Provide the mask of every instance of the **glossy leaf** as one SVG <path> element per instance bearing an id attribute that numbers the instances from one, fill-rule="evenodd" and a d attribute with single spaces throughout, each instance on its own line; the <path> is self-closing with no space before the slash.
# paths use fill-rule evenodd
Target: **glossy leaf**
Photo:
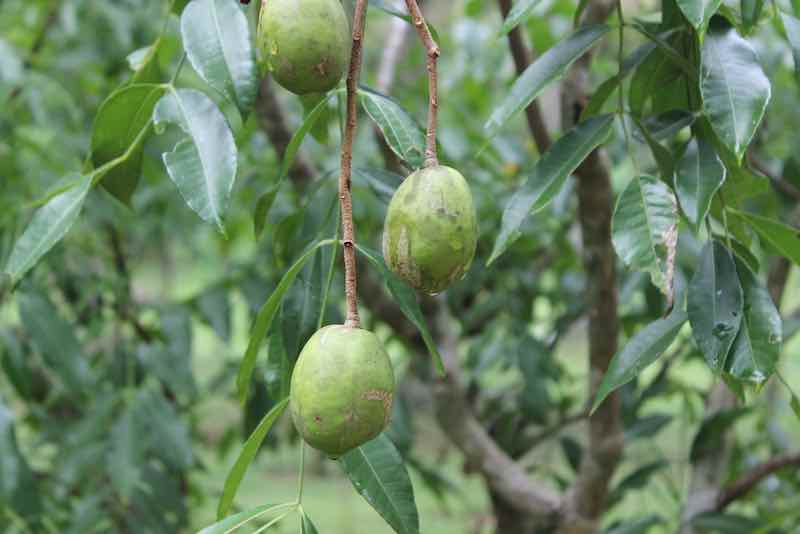
<path id="1" fill-rule="evenodd" d="M 301 518 L 301 534 L 319 534 L 318 530 L 310 518 L 304 513 Z"/>
<path id="2" fill-rule="evenodd" d="M 775 371 L 782 347 L 782 322 L 780 314 L 767 289 L 750 269 L 741 262 L 737 262 L 737 270 L 743 293 L 743 314 L 741 326 L 726 363 L 726 371 L 737 379 L 753 383 L 757 386 L 762 385 Z"/>
<path id="3" fill-rule="evenodd" d="M 697 230 L 707 215 L 714 196 L 725 180 L 727 170 L 711 145 L 702 139 L 693 138 L 688 145 L 681 159 L 678 164 L 675 179 L 675 190 L 682 210 L 693 227 Z"/>
<path id="4" fill-rule="evenodd" d="M 633 130 L 640 133 L 642 138 L 646 142 L 652 153 L 662 179 L 666 183 L 672 183 L 675 172 L 675 163 L 672 151 L 658 141 L 657 137 L 652 133 L 648 126 L 637 118 L 632 119 L 637 128 Z"/>
<path id="5" fill-rule="evenodd" d="M 514 83 L 509 93 L 492 113 L 485 126 L 489 136 L 494 136 L 506 123 L 510 119 L 529 105 L 544 89 L 547 85 L 561 78 L 572 64 L 576 60 L 592 47 L 609 31 L 610 27 L 604 25 L 583 27 L 545 52 L 524 71 Z"/>
<path id="6" fill-rule="evenodd" d="M 702 34 L 712 16 L 716 13 L 722 3 L 722 0 L 676 0 L 677 4 L 692 26 Z"/>
<path id="7" fill-rule="evenodd" d="M 646 60 L 656 47 L 655 43 L 649 42 L 640 46 L 624 59 L 621 71 L 609 78 L 599 85 L 590 98 L 588 103 L 584 109 L 581 118 L 584 120 L 599 113 L 609 98 L 620 85 L 625 78 L 634 71 Z"/>
<path id="8" fill-rule="evenodd" d="M 701 91 L 703 102 L 703 110 L 713 129 L 724 144 L 740 161 L 763 117 L 771 95 L 771 85 L 760 65 L 758 55 L 750 43 L 738 35 L 734 29 L 714 30 L 707 35 L 702 48 L 701 75 Z"/>
<path id="9" fill-rule="evenodd" d="M 153 84 L 136 84 L 126 86 L 111 94 L 100 107 L 93 126 L 91 146 L 93 164 L 98 167 L 123 155 L 140 133 L 143 128 L 147 127 L 151 119 L 154 107 L 166 90 L 161 86 Z M 125 160 L 106 173 L 102 180 L 101 185 L 122 202 L 128 204 L 138 184 L 142 166 L 143 148 L 141 142 L 128 156 Z"/>
<path id="10" fill-rule="evenodd" d="M 285 294 L 302 268 L 314 255 L 319 247 L 333 244 L 334 240 L 324 240 L 311 245 L 284 274 L 278 285 L 259 311 L 252 329 L 247 349 L 240 366 L 237 378 L 237 386 L 240 402 L 244 403 L 247 398 L 252 374 L 255 368 L 257 356 L 261 345 L 271 325 Z"/>
<path id="11" fill-rule="evenodd" d="M 403 461 L 392 442 L 384 434 L 375 439 L 347 453 L 338 461 L 358 492 L 383 518 L 398 534 L 419 534 L 419 519 L 412 485 Z"/>
<path id="12" fill-rule="evenodd" d="M 740 328 L 743 309 L 743 296 L 733 256 L 721 243 L 714 241 L 705 246 L 696 272 L 690 283 L 688 298 L 688 312 L 694 338 L 712 371 L 718 372 L 724 369 L 726 358 Z"/>
<path id="13" fill-rule="evenodd" d="M 408 286 L 389 270 L 380 254 L 362 245 L 357 244 L 357 250 L 363 254 L 375 267 L 380 273 L 390 292 L 403 314 L 418 330 L 435 364 L 440 375 L 444 376 L 445 370 L 441 356 L 429 331 L 417 299 L 415 291 Z"/>
<path id="14" fill-rule="evenodd" d="M 746 220 L 759 235 L 782 255 L 796 264 L 800 266 L 800 229 L 793 228 L 773 219 L 752 213 L 739 211 L 734 210 L 734 213 Z"/>
<path id="15" fill-rule="evenodd" d="M 641 371 L 654 362 L 669 348 L 688 318 L 687 314 L 676 307 L 668 317 L 654 321 L 637 332 L 613 358 L 605 374 L 596 394 L 592 410 L 596 410 L 605 398 L 616 389 L 634 379 Z"/>
<path id="16" fill-rule="evenodd" d="M 53 197 L 43 206 L 36 211 L 26 229 L 16 242 L 4 270 L 11 278 L 11 283 L 15 284 L 56 244 L 66 235 L 79 214 L 91 186 L 91 176 L 82 177 L 75 175 L 76 183 L 68 189 Z"/>
<path id="17" fill-rule="evenodd" d="M 198 534 L 230 534 L 236 531 L 240 527 L 271 512 L 274 512 L 291 508 L 295 504 L 286 504 L 282 505 L 264 505 L 233 515 L 199 531 Z"/>
<path id="18" fill-rule="evenodd" d="M 192 0 L 182 12 L 180 28 L 184 49 L 193 68 L 209 85 L 233 101 L 242 113 L 247 113 L 253 107 L 258 87 L 258 78 L 254 51 L 247 18 L 235 0 Z"/>
<path id="19" fill-rule="evenodd" d="M 393 152 L 414 168 L 418 168 L 422 166 L 425 147 L 425 138 L 423 130 L 412 116 L 398 103 L 393 99 L 368 88 L 361 87 L 359 91 L 362 105 L 367 113 L 380 129 Z"/>
<path id="20" fill-rule="evenodd" d="M 289 401 L 288 396 L 275 405 L 264 417 L 245 443 L 234 464 L 227 476 L 217 512 L 218 519 L 223 519 L 230 511 L 237 491 L 244 476 L 270 430 L 274 424 L 284 411 Z"/>
<path id="21" fill-rule="evenodd" d="M 516 27 L 528 17 L 529 17 L 534 8 L 540 4 L 541 0 L 516 0 L 504 21 L 500 31 L 500 35 L 505 35 Z"/>
<path id="22" fill-rule="evenodd" d="M 619 197 L 612 219 L 612 239 L 615 250 L 626 265 L 633 269 L 648 272 L 654 284 L 669 296 L 672 292 L 672 280 L 674 272 L 674 257 L 677 244 L 678 223 L 677 204 L 675 197 L 671 191 L 663 182 L 652 176 L 645 175 L 631 181 Z"/>
<path id="23" fill-rule="evenodd" d="M 157 133 L 163 133 L 167 123 L 178 125 L 187 136 L 176 145 L 173 151 L 164 153 L 162 157 L 170 177 L 177 186 L 187 204 L 204 220 L 214 223 L 224 234 L 223 218 L 237 172 L 237 148 L 228 123 L 219 108 L 204 94 L 192 89 L 178 89 L 170 92 L 159 100 L 154 111 L 154 119 Z"/>
<path id="24" fill-rule="evenodd" d="M 520 235 L 519 228 L 528 216 L 544 208 L 556 195 L 561 189 L 569 176 L 593 150 L 607 139 L 613 128 L 613 115 L 601 115 L 579 124 L 553 144 L 537 163 L 533 171 L 522 186 L 517 190 L 504 210 L 500 233 L 497 238 L 491 256 L 486 264 L 494 263 Z"/>

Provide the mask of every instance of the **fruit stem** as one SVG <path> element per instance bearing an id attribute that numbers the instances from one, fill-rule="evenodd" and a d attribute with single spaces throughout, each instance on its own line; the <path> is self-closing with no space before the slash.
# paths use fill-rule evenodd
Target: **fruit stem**
<path id="1" fill-rule="evenodd" d="M 342 238 L 345 269 L 345 291 L 347 308 L 345 326 L 356 328 L 360 327 L 357 298 L 357 278 L 355 248 L 355 236 L 352 211 L 351 182 L 353 145 L 357 126 L 357 91 L 362 61 L 363 35 L 367 0 L 357 0 L 353 17 L 351 58 L 346 82 L 347 90 L 347 116 L 342 144 L 339 184 L 339 193 L 342 223 Z"/>
<path id="2" fill-rule="evenodd" d="M 436 136 L 438 109 L 437 61 L 440 54 L 440 50 L 431 33 L 420 9 L 417 0 L 406 0 L 406 4 L 414 26 L 427 51 L 427 67 L 429 87 L 429 105 L 424 166 L 429 167 L 438 165 Z"/>

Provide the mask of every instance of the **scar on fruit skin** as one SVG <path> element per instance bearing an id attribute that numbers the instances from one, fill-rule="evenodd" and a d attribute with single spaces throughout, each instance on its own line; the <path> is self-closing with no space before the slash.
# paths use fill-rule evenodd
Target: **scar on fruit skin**
<path id="1" fill-rule="evenodd" d="M 386 390 L 376 389 L 372 389 L 362 393 L 362 398 L 365 400 L 381 401 L 383 404 L 385 419 L 387 423 L 390 417 L 393 398 L 392 393 Z"/>

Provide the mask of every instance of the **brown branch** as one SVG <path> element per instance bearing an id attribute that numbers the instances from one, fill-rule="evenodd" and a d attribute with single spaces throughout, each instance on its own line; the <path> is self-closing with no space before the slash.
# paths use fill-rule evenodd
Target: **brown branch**
<path id="1" fill-rule="evenodd" d="M 425 165 L 427 167 L 438 165 L 436 137 L 438 106 L 437 62 L 440 52 L 439 47 L 432 36 L 416 0 L 405 0 L 414 25 L 426 49 L 427 55 L 427 67 L 429 87 L 429 100 L 428 119 L 426 136 Z"/>
<path id="2" fill-rule="evenodd" d="M 525 110 L 528 126 L 533 137 L 540 154 L 546 152 L 551 145 L 552 141 L 547 129 L 538 101 L 534 100 Z M 507 35 L 509 46 L 518 74 L 522 74 L 533 61 L 532 53 L 526 44 L 522 32 L 519 27 L 515 27 Z M 512 0 L 497 0 L 503 18 L 507 17 L 512 7 Z"/>
<path id="3" fill-rule="evenodd" d="M 800 453 L 796 453 L 781 455 L 756 466 L 743 475 L 738 479 L 721 490 L 716 503 L 716 510 L 721 511 L 734 501 L 743 497 L 765 478 L 770 475 L 778 471 L 787 467 L 800 467 Z"/>
<path id="4" fill-rule="evenodd" d="M 274 90 L 274 84 L 269 76 L 265 76 L 261 84 L 255 106 L 256 113 L 260 127 L 264 131 L 279 157 L 283 158 L 293 135 L 287 124 L 284 112 Z M 313 167 L 302 154 L 298 153 L 288 174 L 301 190 L 314 179 L 315 172 Z"/>
<path id="5" fill-rule="evenodd" d="M 444 432 L 465 457 L 466 462 L 480 472 L 493 494 L 498 496 L 512 508 L 524 516 L 535 520 L 538 527 L 552 527 L 558 522 L 561 509 L 561 499 L 554 491 L 530 479 L 525 469 L 506 454 L 490 436 L 473 413 L 468 402 L 458 361 L 458 338 L 452 327 L 445 302 L 439 297 L 435 327 L 447 373 L 446 377 L 438 381 L 434 388 L 437 419 Z"/>
<path id="6" fill-rule="evenodd" d="M 343 243 L 343 251 L 345 270 L 345 289 L 347 309 L 345 325 L 354 328 L 360 327 L 357 296 L 357 277 L 355 247 L 355 233 L 353 221 L 351 189 L 352 159 L 353 144 L 357 127 L 357 89 L 362 60 L 364 24 L 367 4 L 367 0 L 357 0 L 353 18 L 351 58 L 347 78 L 347 117 L 341 149 L 341 168 L 339 180 L 339 192 L 341 211 Z"/>

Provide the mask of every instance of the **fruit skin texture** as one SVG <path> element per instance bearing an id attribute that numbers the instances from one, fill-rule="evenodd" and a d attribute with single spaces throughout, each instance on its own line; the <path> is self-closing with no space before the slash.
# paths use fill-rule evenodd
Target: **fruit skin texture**
<path id="1" fill-rule="evenodd" d="M 308 341 L 301 352 L 292 375 L 290 397 L 290 409 L 295 426 L 308 444 L 332 457 L 337 457 L 377 437 L 387 426 L 391 415 L 395 384 L 391 362 L 382 344 L 376 335 L 366 330 L 338 325 L 331 325 L 318 330 Z"/>
<path id="2" fill-rule="evenodd" d="M 275 80 L 286 89 L 298 95 L 313 93 L 327 92 L 338 84 L 348 64 L 350 43 L 349 25 L 340 0 L 267 0 L 263 5 L 258 31 L 258 40 L 261 51 Z"/>
<path id="3" fill-rule="evenodd" d="M 463 277 L 468 270 L 474 257 L 478 235 L 477 218 L 470 189 L 464 177 L 457 170 L 444 166 L 435 166 L 417 170 L 404 181 L 395 193 L 389 205 L 385 221 L 383 237 L 383 258 L 391 270 L 414 288 L 429 294 L 436 294 Z"/>

